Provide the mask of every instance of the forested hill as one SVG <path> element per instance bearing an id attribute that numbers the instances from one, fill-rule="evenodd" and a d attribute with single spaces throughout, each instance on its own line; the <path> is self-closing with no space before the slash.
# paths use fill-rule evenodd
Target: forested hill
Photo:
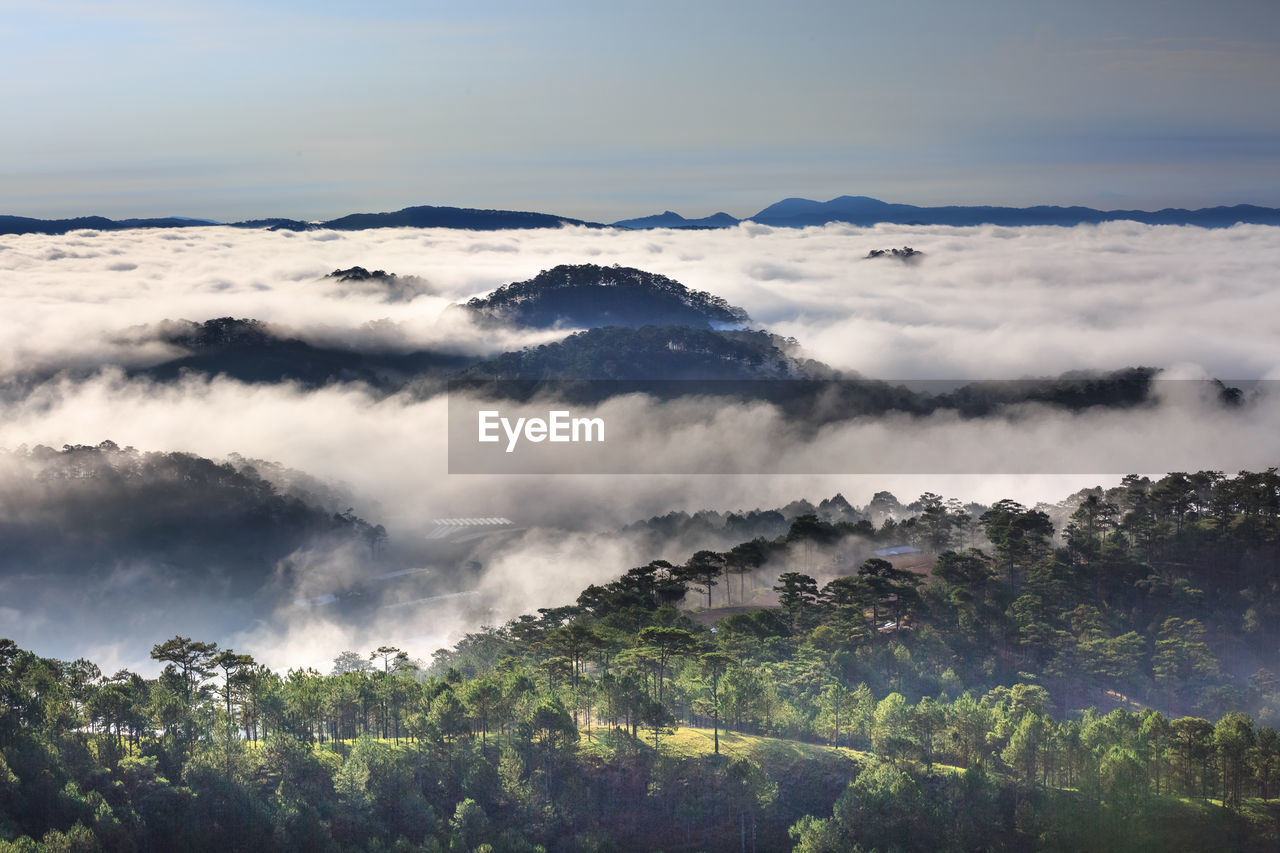
<path id="1" fill-rule="evenodd" d="M 504 354 L 461 371 L 461 379 L 532 380 L 659 380 L 677 382 L 685 380 L 786 379 L 815 378 L 835 373 L 821 363 L 798 356 L 796 342 L 762 331 L 716 331 L 679 326 L 637 328 L 609 327 L 591 329 L 571 335 L 561 341 Z"/>
<path id="2" fill-rule="evenodd" d="M 717 641 L 734 636 L 735 649 L 769 657 L 771 644 L 784 643 L 793 654 L 816 642 L 839 681 L 924 695 L 990 688 L 1024 679 L 1043 685 L 1060 714 L 1122 696 L 1137 706 L 1215 717 L 1232 710 L 1248 711 L 1268 721 L 1280 721 L 1280 685 L 1275 654 L 1280 637 L 1280 475 L 1273 470 L 1227 477 L 1217 472 L 1175 473 L 1157 480 L 1131 475 L 1114 489 L 1085 489 L 1054 505 L 1028 508 L 1008 499 L 983 509 L 928 493 L 906 505 L 884 491 L 860 509 L 837 496 L 820 504 L 829 521 L 812 512 L 794 517 L 781 535 L 748 539 L 721 551 L 702 551 L 679 566 L 650 565 L 610 586 L 590 589 L 555 617 L 595 624 L 631 598 L 614 599 L 644 574 L 660 599 L 692 607 L 744 603 L 752 589 L 776 591 L 784 611 L 733 616 L 722 623 Z M 866 544 L 877 549 L 911 545 L 934 558 L 927 578 L 885 574 L 873 566 L 850 566 L 842 557 Z M 441 657 L 444 665 L 474 667 L 469 641 Z M 887 633 L 881 616 L 897 624 Z M 814 576 L 832 579 L 823 588 Z"/>
<path id="3" fill-rule="evenodd" d="M 1073 372 L 1054 377 L 966 383 L 932 382 L 891 383 L 842 372 L 806 356 L 797 341 L 760 330 L 709 329 L 689 325 L 591 328 L 560 340 L 488 358 L 447 349 L 389 348 L 376 334 L 356 332 L 328 343 L 311 343 L 285 328 L 250 318 L 221 317 L 202 322 L 170 321 L 125 329 L 110 340 L 115 347 L 149 354 L 168 349 L 168 359 L 125 368 L 128 375 L 163 382 L 179 381 L 185 375 L 221 376 L 252 384 L 294 383 L 309 388 L 356 382 L 381 395 L 407 391 L 423 397 L 442 392 L 449 380 L 485 387 L 502 397 L 511 397 L 514 386 L 504 389 L 492 383 L 521 383 L 526 392 L 572 393 L 578 402 L 596 402 L 619 394 L 640 393 L 665 398 L 710 394 L 734 401 L 774 403 L 801 430 L 851 418 L 895 412 L 920 416 L 946 409 L 967 418 L 998 415 L 1018 405 L 1035 404 L 1076 412 L 1094 407 L 1125 408 L 1155 404 L 1156 368 L 1134 367 L 1103 373 Z M 329 275 L 334 286 L 366 288 L 388 300 L 411 299 L 425 283 L 356 267 Z M 50 367 L 30 376 L 6 378 L 0 386 L 13 397 L 25 394 L 62 371 L 84 376 L 92 367 Z M 1248 407 L 1247 396 L 1217 381 L 1210 389 L 1226 407 Z M 580 380 L 604 380 L 589 385 Z"/>
<path id="4" fill-rule="evenodd" d="M 388 303 L 411 301 L 419 296 L 433 292 L 428 282 L 417 276 L 392 273 L 379 269 L 371 271 L 357 265 L 344 269 L 336 269 L 324 277 L 338 285 L 337 292 L 344 296 L 355 294 L 376 296 Z"/>
<path id="5" fill-rule="evenodd" d="M 330 675 L 300 668 L 277 674 L 232 649 L 178 635 L 150 650 L 165 670 L 154 679 L 48 659 L 0 640 L 0 850 L 226 849 L 468 851 L 793 849 L 810 853 L 861 850 L 1274 850 L 1280 842 L 1280 703 L 1275 666 L 1280 545 L 1280 476 L 1273 470 L 1228 477 L 1211 472 L 1141 478 L 1072 495 L 1067 523 L 1057 529 L 1047 513 L 1004 500 L 976 517 L 934 495 L 922 495 L 917 513 L 876 525 L 800 515 L 782 536 L 634 567 L 568 601 L 468 635 L 425 667 L 394 646 L 341 653 Z M 819 555 L 836 555 L 851 536 L 883 542 L 918 541 L 937 555 L 929 577 L 876 557 L 846 567 L 821 584 L 804 569 Z M 717 611 L 743 588 L 776 594 L 776 605 Z M 832 498 L 828 511 L 853 511 Z"/>
<path id="6" fill-rule="evenodd" d="M 642 327 L 647 325 L 710 328 L 715 325 L 742 325 L 750 320 L 746 312 L 707 292 L 692 290 L 665 276 L 629 267 L 604 267 L 591 264 L 557 266 L 541 272 L 532 279 L 504 285 L 485 297 L 472 298 L 465 305 L 466 310 L 484 320 L 538 328 L 556 327 L 575 328 L 606 326 Z"/>
<path id="7" fill-rule="evenodd" d="M 105 575 L 122 566 L 163 567 L 165 586 L 177 583 L 233 582 L 240 592 L 255 590 L 269 580 L 277 562 L 300 548 L 320 542 L 373 544 L 386 534 L 338 505 L 342 498 L 298 472 L 271 471 L 292 484 L 283 489 L 263 477 L 255 466 L 242 458 L 220 463 L 191 454 L 142 452 L 106 441 L 96 446 L 43 447 L 0 453 L 0 464 L 6 472 L 0 497 L 0 578 L 10 579 L 34 572 L 41 584 L 73 585 L 86 578 Z M 15 589 L 10 600 L 20 600 Z"/>
<path id="8" fill-rule="evenodd" d="M 547 391 L 590 402 L 628 393 L 643 393 L 664 398 L 683 396 L 716 396 L 741 402 L 763 401 L 776 404 L 799 429 L 811 429 L 844 419 L 895 412 L 918 416 L 946 410 L 968 417 L 990 416 L 1019 405 L 1036 404 L 1076 412 L 1094 407 L 1127 408 L 1153 404 L 1157 370 L 1144 366 L 1103 373 L 1071 372 L 1058 377 L 976 382 L 961 384 L 934 381 L 893 383 L 842 372 L 806 356 L 797 341 L 761 330 L 714 330 L 677 326 L 636 328 L 610 327 L 588 329 L 558 341 L 503 354 L 460 370 L 453 378 L 501 396 Z M 1225 407 L 1241 403 L 1240 392 L 1216 382 L 1212 388 Z"/>
<path id="9" fill-rule="evenodd" d="M 425 350 L 398 352 L 347 346 L 321 346 L 308 343 L 255 319 L 223 317 L 202 322 L 170 321 L 152 329 L 132 330 L 134 338 L 154 337 L 187 351 L 186 355 L 130 372 L 160 381 L 172 381 L 186 372 L 224 376 L 250 383 L 296 382 L 309 388 L 340 382 L 361 382 L 380 390 L 394 391 L 416 379 L 447 376 L 477 360 L 473 357 L 451 352 Z"/>
<path id="10" fill-rule="evenodd" d="M 134 342 L 161 341 L 186 353 L 147 367 L 130 368 L 129 374 L 169 382 L 189 373 L 227 377 L 247 383 L 294 382 L 310 388 L 355 381 L 383 394 L 411 388 L 426 395 L 443 389 L 445 380 L 552 383 L 560 381 L 607 380 L 577 391 L 581 399 L 594 401 L 636 391 L 667 397 L 702 393 L 778 404 L 795 422 L 812 427 L 847 418 L 893 412 L 922 415 L 951 409 L 966 417 L 989 416 L 1013 405 L 1038 404 L 1074 411 L 1095 407 L 1123 408 L 1151 404 L 1157 371 L 1148 367 L 1127 368 L 1107 373 L 1069 373 L 1058 377 L 969 383 L 956 388 L 941 382 L 896 384 L 845 374 L 804 355 L 797 341 L 760 330 L 715 330 L 688 326 L 602 327 L 572 334 L 560 341 L 503 354 L 490 359 L 444 350 L 399 351 L 357 343 L 317 345 L 255 319 L 223 317 L 202 322 L 174 321 L 127 330 L 121 338 Z M 1243 399 L 1238 390 L 1216 383 L 1213 388 L 1225 406 L 1239 405 Z M 370 275 L 353 279 L 357 284 L 383 288 L 380 278 Z"/>
<path id="11" fill-rule="evenodd" d="M 913 521 L 933 505 L 934 496 L 928 493 L 904 505 L 889 491 L 876 492 L 865 506 L 855 507 L 840 493 L 814 503 L 801 498 L 779 507 L 732 511 L 700 510 L 694 512 L 674 511 L 631 523 L 621 529 L 623 534 L 647 543 L 653 553 L 665 552 L 671 543 L 700 543 L 697 547 L 726 550 L 745 541 L 757 539 L 774 540 L 786 534 L 797 519 L 804 516 L 812 516 L 822 522 L 851 525 L 843 527 L 867 538 L 877 537 L 882 541 L 896 539 L 896 523 L 882 527 L 890 519 L 903 519 L 902 539 L 912 545 L 920 530 Z M 990 508 L 973 502 L 967 505 L 952 499 L 944 507 L 952 517 L 960 518 L 966 513 L 975 517 Z M 889 545 L 904 544 L 895 540 Z"/>

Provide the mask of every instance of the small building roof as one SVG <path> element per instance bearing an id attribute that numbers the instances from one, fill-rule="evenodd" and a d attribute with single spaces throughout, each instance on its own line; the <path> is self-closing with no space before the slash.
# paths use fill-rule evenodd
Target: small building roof
<path id="1" fill-rule="evenodd" d="M 924 553 L 921 549 L 906 545 L 895 546 L 874 551 L 874 554 L 878 557 L 888 557 Z"/>

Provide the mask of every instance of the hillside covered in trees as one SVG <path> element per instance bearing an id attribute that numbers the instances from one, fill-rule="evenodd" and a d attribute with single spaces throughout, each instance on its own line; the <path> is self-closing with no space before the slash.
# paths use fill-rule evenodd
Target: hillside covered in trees
<path id="1" fill-rule="evenodd" d="M 502 286 L 487 296 L 470 299 L 464 307 L 479 319 L 532 327 L 579 327 L 618 326 L 637 328 L 648 325 L 711 328 L 715 325 L 742 325 L 750 320 L 745 311 L 710 293 L 690 289 L 672 278 L 630 267 L 605 267 L 592 264 L 562 265 L 542 271 L 532 279 Z"/>
<path id="2" fill-rule="evenodd" d="M 358 850 L 1028 850 L 1273 850 L 1280 841 L 1280 692 L 1276 675 L 1280 478 L 1274 469 L 1228 477 L 1214 472 L 1126 478 L 1116 489 L 1090 489 L 1044 509 L 1002 500 L 980 512 L 929 494 L 905 506 L 885 493 L 861 510 L 834 498 L 792 519 L 784 533 L 630 569 L 565 603 L 469 634 L 426 664 L 390 646 L 339 655 L 329 675 L 305 668 L 273 673 L 246 655 L 180 636 L 154 646 L 160 676 L 102 672 L 89 660 L 64 663 L 0 642 L 0 850 Z M 887 553 L 910 542 L 931 557 L 919 572 L 880 555 L 848 563 L 854 541 Z"/>
<path id="3" fill-rule="evenodd" d="M 388 536 L 384 528 L 358 517 L 350 507 L 349 496 L 304 474 L 271 463 L 234 456 L 222 462 L 187 453 L 143 452 L 106 441 L 97 445 L 37 446 L 0 454 L 0 632 L 15 638 L 42 636 L 59 651 L 120 643 L 163 624 L 191 631 L 238 631 L 301 596 L 337 592 L 342 585 L 307 562 L 307 555 L 348 553 L 368 557 L 382 552 Z"/>
<path id="4" fill-rule="evenodd" d="M 454 352 L 426 350 L 399 352 L 348 345 L 316 346 L 255 319 L 224 317 L 201 322 L 173 321 L 141 331 L 185 352 L 180 356 L 148 367 L 135 369 L 132 373 L 159 381 L 173 381 L 188 373 L 226 376 L 247 383 L 295 382 L 305 387 L 318 387 L 335 383 L 358 382 L 377 390 L 397 391 L 413 380 L 446 376 L 476 360 Z"/>
<path id="5" fill-rule="evenodd" d="M 530 380 L 555 382 L 563 380 L 656 381 L 655 386 L 665 382 L 782 379 L 790 380 L 834 374 L 826 365 L 799 356 L 797 342 L 763 331 L 716 331 L 680 326 L 647 326 L 637 329 L 614 326 L 590 329 L 570 335 L 564 340 L 505 354 L 467 368 L 458 375 L 460 379 Z"/>
<path id="6" fill-rule="evenodd" d="M 0 453 L 0 464 L 7 475 L 0 486 L 0 577 L 34 571 L 46 578 L 71 578 L 133 560 L 163 564 L 171 579 L 191 582 L 214 573 L 260 583 L 278 560 L 306 544 L 318 541 L 371 543 L 385 538 L 385 531 L 353 515 L 343 502 L 345 496 L 301 473 L 285 471 L 274 465 L 240 458 L 219 462 L 191 454 L 143 452 L 107 440 L 95 446 L 69 445 L 58 450 L 42 446 Z M 276 481 L 290 481 L 283 489 Z M 275 479 L 263 476 L 262 467 Z"/>

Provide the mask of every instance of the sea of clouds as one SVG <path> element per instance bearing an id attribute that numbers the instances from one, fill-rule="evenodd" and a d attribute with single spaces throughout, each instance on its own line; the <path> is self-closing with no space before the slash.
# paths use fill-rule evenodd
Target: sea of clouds
<path id="1" fill-rule="evenodd" d="M 1128 412 L 1023 411 L 1017 419 L 965 422 L 943 415 L 913 421 L 870 419 L 811 432 L 794 430 L 765 407 L 733 408 L 702 400 L 663 404 L 631 397 L 602 404 L 604 416 L 644 425 L 620 452 L 665 461 L 665 475 L 450 475 L 446 453 L 447 399 L 373 394 L 360 386 L 247 385 L 223 378 L 190 377 L 167 385 L 129 377 L 118 367 L 154 364 L 176 353 L 136 328 L 173 319 L 255 318 L 315 343 L 402 350 L 423 347 L 489 355 L 562 337 L 568 331 L 502 332 L 478 328 L 447 306 L 562 263 L 620 264 L 666 275 L 747 309 L 756 325 L 798 340 L 807 355 L 865 376 L 889 379 L 1000 379 L 1145 365 L 1177 378 L 1280 379 L 1279 229 L 1254 225 L 1215 230 L 1116 223 L 1069 228 L 915 227 L 772 229 L 749 223 L 722 231 L 549 230 L 481 233 L 444 230 L 268 232 L 215 227 L 0 237 L 0 378 L 17 382 L 0 409 L 0 446 L 118 443 L 146 450 L 181 450 L 217 459 L 236 453 L 278 462 L 348 488 L 360 513 L 404 540 L 423 536 L 437 518 L 504 515 L 526 530 L 477 545 L 483 565 L 467 596 L 379 612 L 377 619 L 351 623 L 322 608 L 295 608 L 217 637 L 277 665 L 324 665 L 337 651 L 394 642 L 423 657 L 465 630 L 572 599 L 586 583 L 604 581 L 654 557 L 611 531 L 629 521 L 675 510 L 766 508 L 842 492 L 856 505 L 885 488 L 908 500 L 927 490 L 968 500 L 1053 500 L 1135 470 L 1265 468 L 1280 458 L 1275 401 L 1266 397 L 1233 414 L 1196 394 L 1168 392 L 1157 406 Z M 145 649 L 173 634 L 163 614 L 109 643 L 97 637 L 86 649 L 51 630 L 58 614 L 0 605 L 0 631 L 49 654 L 89 653 L 145 669 Z M 390 302 L 372 288 L 345 288 L 324 274 L 355 265 L 421 278 L 421 296 Z M 825 462 L 870 447 L 885 461 L 876 475 Z M 864 258 L 870 250 L 908 245 L 926 253 L 918 263 Z M 742 475 L 683 474 L 727 452 Z M 356 578 L 371 570 L 349 555 L 326 555 L 331 572 Z M 1074 467 L 1042 463 L 1056 446 L 1093 455 Z M 20 483 L 0 490 L 8 512 L 21 500 Z M 765 475 L 782 459 L 809 473 Z M 1166 450 L 1166 456 L 1130 457 L 1136 446 Z"/>

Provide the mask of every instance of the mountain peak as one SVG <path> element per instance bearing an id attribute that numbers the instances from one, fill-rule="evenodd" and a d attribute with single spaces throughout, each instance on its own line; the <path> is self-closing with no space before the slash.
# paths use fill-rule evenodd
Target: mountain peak
<path id="1" fill-rule="evenodd" d="M 857 196 L 843 195 L 826 202 L 827 205 L 836 205 L 845 206 L 856 205 L 862 207 L 887 207 L 891 205 L 881 200 L 866 196 Z"/>
<path id="2" fill-rule="evenodd" d="M 739 325 L 750 321 L 745 311 L 710 293 L 695 291 L 668 277 L 629 267 L 604 267 L 592 264 L 558 266 L 541 272 L 531 280 L 504 285 L 485 297 L 471 299 L 465 307 L 475 315 L 486 320 L 536 327 L 596 327 L 610 325 L 632 327 L 651 325 L 709 328 L 714 324 Z"/>
<path id="3" fill-rule="evenodd" d="M 612 222 L 612 227 L 629 229 L 668 228 L 687 228 L 692 229 L 733 227 L 741 221 L 724 212 L 718 212 L 710 216 L 699 219 L 688 219 L 670 209 L 660 214 Z"/>

